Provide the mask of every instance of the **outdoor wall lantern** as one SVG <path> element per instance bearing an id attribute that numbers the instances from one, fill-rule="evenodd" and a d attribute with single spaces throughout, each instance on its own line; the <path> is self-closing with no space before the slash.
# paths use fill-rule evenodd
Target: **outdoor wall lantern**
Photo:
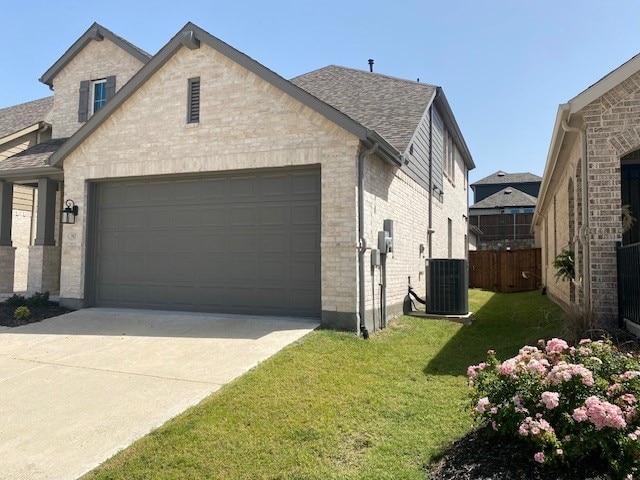
<path id="1" fill-rule="evenodd" d="M 69 199 L 65 201 L 66 207 L 61 213 L 61 220 L 60 220 L 62 224 L 75 224 L 75 219 L 78 214 L 78 206 L 74 202 L 74 201 Z"/>

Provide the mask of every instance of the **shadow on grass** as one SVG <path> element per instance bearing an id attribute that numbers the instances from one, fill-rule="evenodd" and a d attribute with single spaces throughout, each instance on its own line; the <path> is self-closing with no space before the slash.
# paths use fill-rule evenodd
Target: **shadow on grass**
<path id="1" fill-rule="evenodd" d="M 560 335 L 562 310 L 546 296 L 541 295 L 539 291 L 515 293 L 494 293 L 472 289 L 469 296 L 472 302 L 480 300 L 481 305 L 474 314 L 477 320 L 471 325 L 462 327 L 456 334 L 425 367 L 422 371 L 427 375 L 466 375 L 467 367 L 485 360 L 487 350 L 494 349 L 499 359 L 505 359 L 515 355 L 524 344 L 536 344 L 537 339 Z"/>

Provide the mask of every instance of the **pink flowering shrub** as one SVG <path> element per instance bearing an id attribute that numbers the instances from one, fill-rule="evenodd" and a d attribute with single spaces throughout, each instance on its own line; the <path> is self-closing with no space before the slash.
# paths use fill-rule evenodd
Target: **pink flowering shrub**
<path id="1" fill-rule="evenodd" d="M 621 353 L 608 341 L 581 340 L 576 347 L 569 346 L 564 340 L 555 338 L 547 342 L 541 341 L 538 347 L 524 346 L 515 357 L 499 362 L 493 351 L 489 351 L 487 360 L 476 366 L 470 366 L 467 371 L 469 382 L 474 388 L 474 415 L 498 434 L 514 437 L 530 446 L 533 460 L 540 463 L 576 463 L 589 456 L 597 455 L 620 475 L 635 479 L 640 468 L 640 360 L 634 355 Z"/>

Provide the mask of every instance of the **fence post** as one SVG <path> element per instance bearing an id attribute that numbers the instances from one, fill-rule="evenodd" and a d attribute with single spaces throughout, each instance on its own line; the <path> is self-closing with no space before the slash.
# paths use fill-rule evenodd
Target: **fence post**
<path id="1" fill-rule="evenodd" d="M 622 244 L 621 241 L 616 241 L 616 248 L 617 280 L 617 296 L 618 318 L 618 324 L 620 328 L 624 328 L 623 301 L 623 285 L 621 273 L 622 272 L 621 251 Z"/>

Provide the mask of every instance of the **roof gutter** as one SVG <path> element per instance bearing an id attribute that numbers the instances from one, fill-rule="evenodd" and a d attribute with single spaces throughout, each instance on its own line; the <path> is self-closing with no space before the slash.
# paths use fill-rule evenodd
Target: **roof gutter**
<path id="1" fill-rule="evenodd" d="M 5 180 L 15 182 L 32 180 L 40 178 L 50 178 L 60 180 L 63 178 L 63 170 L 58 168 L 45 166 L 46 167 L 16 169 L 0 171 L 0 180 Z"/>

